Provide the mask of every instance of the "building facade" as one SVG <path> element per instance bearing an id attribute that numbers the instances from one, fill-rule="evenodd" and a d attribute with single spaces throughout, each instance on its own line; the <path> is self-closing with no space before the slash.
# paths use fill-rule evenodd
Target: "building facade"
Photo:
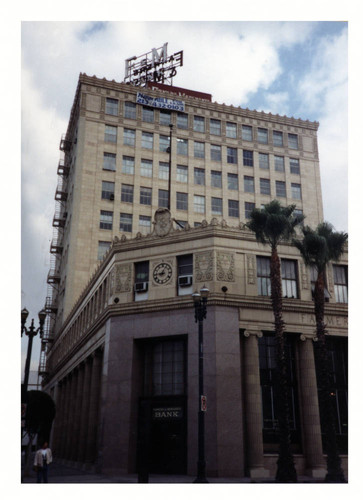
<path id="1" fill-rule="evenodd" d="M 273 318 L 269 295 L 269 252 L 242 226 L 252 210 L 276 198 L 304 213 L 308 224 L 314 227 L 323 219 L 317 140 L 318 124 L 214 103 L 209 95 L 160 85 L 143 90 L 151 98 L 183 99 L 184 112 L 163 110 L 137 103 L 138 87 L 81 74 L 66 135 L 61 141 L 62 156 L 58 168 L 53 240 L 51 245 L 52 265 L 48 278 L 49 289 L 47 331 L 41 363 L 45 389 L 54 397 L 58 409 L 52 436 L 54 453 L 61 460 L 111 473 L 137 472 L 147 453 L 150 472 L 195 474 L 197 457 L 198 360 L 197 331 L 191 294 L 205 284 L 210 291 L 205 329 L 205 391 L 207 396 L 206 435 L 207 475 L 230 476 L 273 477 L 276 465 L 278 441 L 274 403 L 274 379 Z M 314 278 L 294 247 L 286 243 L 280 250 L 284 296 L 284 317 L 289 344 L 291 427 L 295 462 L 299 473 L 324 477 L 324 433 L 320 427 L 318 387 L 314 357 L 314 312 L 311 289 Z M 346 384 L 347 319 L 347 254 L 340 262 L 330 266 L 326 278 L 326 317 L 336 405 L 337 431 L 345 469 L 347 433 Z"/>

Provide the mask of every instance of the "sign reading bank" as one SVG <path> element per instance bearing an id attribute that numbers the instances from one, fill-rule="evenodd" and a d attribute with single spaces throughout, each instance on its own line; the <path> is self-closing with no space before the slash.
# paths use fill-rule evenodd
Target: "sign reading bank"
<path id="1" fill-rule="evenodd" d="M 185 112 L 185 104 L 183 101 L 179 100 L 160 97 L 152 97 L 143 93 L 139 92 L 138 91 L 136 99 L 136 103 L 152 107 L 169 110 Z"/>

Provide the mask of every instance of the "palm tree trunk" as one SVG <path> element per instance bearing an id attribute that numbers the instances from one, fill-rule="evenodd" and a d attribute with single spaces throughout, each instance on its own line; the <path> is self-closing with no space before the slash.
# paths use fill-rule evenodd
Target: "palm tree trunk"
<path id="1" fill-rule="evenodd" d="M 274 316 L 276 350 L 277 356 L 278 379 L 277 396 L 277 414 L 279 429 L 279 457 L 277 463 L 276 481 L 281 483 L 292 482 L 297 482 L 297 476 L 291 450 L 291 445 L 289 421 L 288 387 L 287 378 L 287 366 L 284 331 L 284 323 L 282 315 L 282 296 L 281 275 L 280 262 L 276 248 L 272 248 L 271 258 L 270 262 L 271 292 L 272 305 Z"/>
<path id="2" fill-rule="evenodd" d="M 341 467 L 341 460 L 337 449 L 336 434 L 334 422 L 334 417 L 333 400 L 330 394 L 330 386 L 328 366 L 328 357 L 326 345 L 326 333 L 324 319 L 325 302 L 324 291 L 324 271 L 320 271 L 315 285 L 314 296 L 314 303 L 316 323 L 317 343 L 317 355 L 318 359 L 317 368 L 317 373 L 320 384 L 320 405 L 322 426 L 326 435 L 327 461 L 327 474 L 325 480 L 327 482 L 332 482 L 336 483 L 345 482 L 344 472 Z"/>

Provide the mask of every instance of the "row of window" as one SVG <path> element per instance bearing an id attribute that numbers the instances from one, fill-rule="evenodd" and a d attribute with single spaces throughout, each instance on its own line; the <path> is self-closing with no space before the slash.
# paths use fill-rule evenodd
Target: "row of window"
<path id="1" fill-rule="evenodd" d="M 135 166 L 135 158 L 132 156 L 122 155 L 122 173 L 134 174 Z M 116 171 L 116 154 L 107 152 L 104 152 L 103 161 L 103 169 L 105 170 Z M 269 170 L 270 166 L 269 154 L 258 153 L 258 164 L 260 169 Z M 285 172 L 285 157 L 273 155 L 274 170 L 280 172 Z M 243 166 L 250 167 L 254 167 L 254 158 L 253 151 L 249 151 L 243 150 Z M 300 175 L 300 164 L 299 159 L 292 158 L 288 158 L 290 173 Z M 144 175 L 151 177 L 148 172 L 152 172 L 152 160 L 148 159 L 141 159 L 141 169 L 144 169 L 147 173 Z M 169 170 L 169 162 L 159 162 L 159 170 Z M 235 156 L 235 161 L 227 161 L 231 164 L 237 164 L 237 156 Z M 218 155 L 219 161 L 221 161 L 221 154 Z M 164 178 L 166 177 L 161 177 L 159 172 L 159 178 Z M 226 148 L 229 149 L 236 149 L 234 148 Z M 188 168 L 184 166 L 183 168 Z"/>
<path id="2" fill-rule="evenodd" d="M 115 200 L 115 182 L 102 181 L 101 199 Z M 121 185 L 121 202 L 134 203 L 134 185 L 124 184 Z M 140 186 L 140 196 L 139 203 L 145 205 L 152 205 L 152 188 Z M 271 183 L 270 179 L 259 178 L 259 192 L 263 195 L 271 195 Z M 244 175 L 244 192 L 251 193 L 255 193 L 255 178 Z M 205 185 L 205 173 L 204 169 L 194 168 L 194 183 L 197 185 Z M 168 207 L 168 190 L 158 189 L 158 207 Z M 286 183 L 283 181 L 275 181 L 275 193 L 277 197 L 286 197 Z M 211 171 L 211 187 L 222 188 L 222 180 L 221 173 Z M 291 183 L 291 197 L 297 200 L 301 200 L 301 184 Z M 228 174 L 228 189 L 233 190 L 238 190 L 238 176 L 234 174 Z M 188 210 L 188 206 L 185 208 L 179 208 L 177 203 L 177 209 L 184 210 Z M 184 194 L 188 194 L 177 192 L 177 201 L 179 195 Z M 184 179 L 178 182 L 186 182 Z M 223 199 L 211 197 L 214 199 Z M 222 216 L 222 213 L 217 214 Z"/>
<path id="3" fill-rule="evenodd" d="M 260 127 L 253 127 L 249 125 L 242 125 L 241 128 L 235 122 L 227 121 L 225 122 L 218 119 L 209 118 L 209 131 L 211 135 L 222 136 L 222 125 L 225 129 L 225 133 L 226 137 L 235 139 L 241 138 L 245 141 L 257 141 L 258 143 L 265 144 L 271 143 L 275 146 L 280 147 L 286 146 L 292 149 L 298 149 L 298 135 L 293 133 L 287 133 L 287 142 L 284 144 L 284 136 L 283 132 Z M 206 133 L 206 121 L 205 117 L 197 115 L 193 115 L 191 125 L 194 132 Z M 117 99 L 110 98 L 106 98 L 106 114 L 117 116 L 119 115 L 119 103 Z M 137 107 L 136 103 L 126 101 L 124 104 L 124 117 L 130 119 L 136 119 L 137 115 Z M 146 106 L 142 106 L 142 121 L 150 123 L 155 123 L 155 109 Z M 184 129 L 189 129 L 189 117 L 187 113 L 178 112 L 176 119 L 177 128 Z M 165 110 L 159 110 L 159 121 L 160 125 L 170 125 L 172 121 L 172 112 Z"/>
<path id="4" fill-rule="evenodd" d="M 142 148 L 150 150 L 154 150 L 154 134 L 152 133 L 143 131 L 141 141 Z M 176 138 L 177 155 L 188 156 L 189 152 L 189 143 L 188 139 Z M 205 148 L 205 143 L 193 140 L 193 148 L 194 158 L 204 159 L 206 157 Z M 136 130 L 128 129 L 124 129 L 124 136 L 123 141 L 124 145 L 134 147 L 136 140 Z M 222 161 L 222 145 L 210 144 L 210 160 L 220 162 Z M 117 127 L 105 125 L 105 142 L 117 143 Z M 242 162 L 244 166 L 254 167 L 254 150 L 243 149 L 242 156 Z M 238 149 L 233 147 L 226 147 L 226 161 L 230 164 L 238 164 Z M 104 153 L 104 168 L 114 170 L 116 166 L 116 155 L 112 153 Z M 259 168 L 266 169 L 270 169 L 270 155 L 266 153 L 256 153 L 258 156 L 258 162 Z M 284 172 L 285 170 L 285 156 L 273 155 L 274 170 Z M 170 145 L 170 140 L 169 136 L 159 135 L 159 152 L 167 152 Z M 288 158 L 290 170 L 292 174 L 300 174 L 300 166 L 298 158 Z"/>
<path id="5" fill-rule="evenodd" d="M 286 298 L 298 298 L 298 285 L 297 262 L 289 259 L 281 259 L 282 294 Z M 334 287 L 334 291 L 336 302 L 343 303 L 348 303 L 348 289 L 347 266 L 341 265 L 333 265 Z M 270 258 L 257 256 L 257 272 L 258 294 L 264 296 L 271 296 L 270 267 Z M 312 294 L 313 294 L 317 277 L 317 271 L 312 267 L 310 277 Z M 325 289 L 326 298 L 329 298 L 329 292 Z"/>

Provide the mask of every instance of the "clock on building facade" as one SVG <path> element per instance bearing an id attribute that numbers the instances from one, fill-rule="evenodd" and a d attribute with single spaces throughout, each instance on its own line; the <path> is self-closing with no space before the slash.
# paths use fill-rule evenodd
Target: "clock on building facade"
<path id="1" fill-rule="evenodd" d="M 170 281 L 170 280 L 172 276 L 172 267 L 167 263 L 159 263 L 154 269 L 153 273 L 153 277 L 154 281 L 158 284 L 165 284 Z"/>

